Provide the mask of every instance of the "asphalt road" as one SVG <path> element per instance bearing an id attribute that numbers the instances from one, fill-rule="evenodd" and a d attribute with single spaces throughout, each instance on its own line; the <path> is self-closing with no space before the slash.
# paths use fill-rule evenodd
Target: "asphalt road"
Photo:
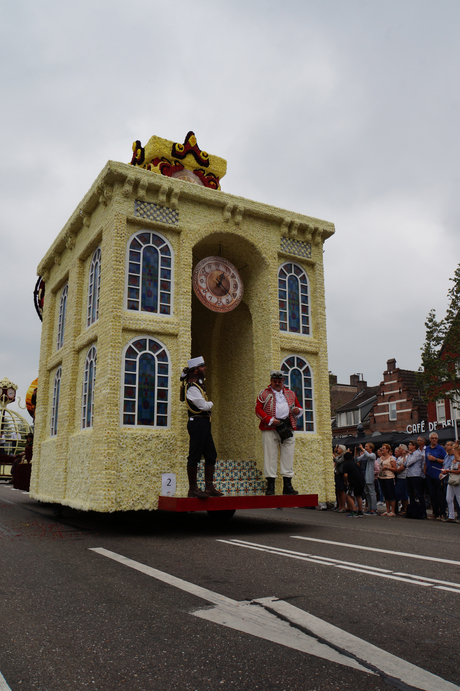
<path id="1" fill-rule="evenodd" d="M 306 690 L 315 691 L 346 689 L 369 691 L 419 688 L 437 691 L 460 689 L 459 657 L 460 553 L 460 525 L 379 517 L 348 518 L 329 511 L 293 509 L 238 512 L 226 525 L 213 524 L 206 514 L 173 515 L 154 513 L 103 515 L 65 509 L 63 518 L 54 519 L 51 508 L 6 485 L 0 485 L 0 691 L 78 691 L 85 689 L 108 691 Z"/>

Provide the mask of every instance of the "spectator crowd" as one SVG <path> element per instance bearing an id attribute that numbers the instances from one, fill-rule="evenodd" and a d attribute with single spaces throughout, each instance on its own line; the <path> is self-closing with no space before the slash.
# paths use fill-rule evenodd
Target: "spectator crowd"
<path id="1" fill-rule="evenodd" d="M 409 518 L 428 519 L 460 523 L 460 446 L 458 441 L 447 441 L 444 447 L 440 444 L 436 432 L 431 432 L 428 442 L 422 437 L 392 449 L 390 444 L 384 443 L 378 448 L 371 442 L 356 446 L 353 452 L 341 444 L 334 447 L 334 465 L 336 496 L 336 505 L 333 510 L 353 518 L 364 516 L 405 516 Z M 379 513 L 378 507 L 386 509 Z M 427 514 L 427 507 L 433 511 Z"/>

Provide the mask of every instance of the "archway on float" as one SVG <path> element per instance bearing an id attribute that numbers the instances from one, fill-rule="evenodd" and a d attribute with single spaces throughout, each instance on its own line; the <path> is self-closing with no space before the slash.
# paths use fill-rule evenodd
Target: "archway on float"
<path id="1" fill-rule="evenodd" d="M 263 336 L 271 327 L 271 321 L 264 297 L 267 291 L 264 281 L 267 263 L 257 248 L 245 238 L 228 233 L 215 233 L 200 241 L 193 249 L 194 266 L 207 256 L 221 256 L 231 262 L 238 270 L 244 283 L 243 301 L 233 310 L 226 313 L 214 312 L 203 305 L 192 292 L 192 356 L 203 355 L 207 364 L 207 390 L 209 398 L 214 402 L 212 417 L 213 434 L 219 458 L 254 462 L 260 454 L 257 421 L 254 412 L 256 397 L 267 366 L 267 354 L 263 352 Z"/>

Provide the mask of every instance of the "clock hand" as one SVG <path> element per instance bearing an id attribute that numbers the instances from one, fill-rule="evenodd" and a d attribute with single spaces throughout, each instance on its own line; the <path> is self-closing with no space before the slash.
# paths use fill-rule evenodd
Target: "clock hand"
<path id="1" fill-rule="evenodd" d="M 223 272 L 218 278 L 216 281 L 216 285 L 227 293 L 229 292 L 228 289 L 226 289 L 222 282 L 222 281 L 225 276 L 225 275 Z"/>

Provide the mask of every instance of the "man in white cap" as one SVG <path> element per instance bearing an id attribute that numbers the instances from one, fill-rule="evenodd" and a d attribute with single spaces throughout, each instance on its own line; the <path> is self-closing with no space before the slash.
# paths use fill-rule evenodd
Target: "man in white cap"
<path id="1" fill-rule="evenodd" d="M 278 463 L 278 451 L 280 456 L 280 471 L 283 478 L 283 494 L 297 495 L 298 493 L 292 485 L 295 438 L 293 432 L 296 428 L 296 419 L 301 415 L 302 411 L 295 392 L 284 386 L 284 373 L 280 370 L 273 370 L 271 374 L 270 386 L 260 392 L 257 400 L 255 412 L 260 421 L 259 428 L 262 433 L 262 440 L 264 455 L 264 474 L 267 480 L 266 495 L 274 495 Z"/>
<path id="2" fill-rule="evenodd" d="M 188 361 L 188 366 L 184 370 L 181 376 L 182 386 L 181 399 L 186 401 L 189 418 L 187 428 L 190 438 L 187 468 L 189 484 L 188 497 L 205 498 L 223 496 L 222 492 L 218 491 L 213 484 L 215 466 L 217 455 L 211 431 L 211 411 L 213 404 L 207 397 L 205 387 L 205 377 L 206 367 L 204 358 L 200 356 Z M 205 460 L 205 491 L 200 490 L 197 484 L 197 468 L 203 456 Z"/>

